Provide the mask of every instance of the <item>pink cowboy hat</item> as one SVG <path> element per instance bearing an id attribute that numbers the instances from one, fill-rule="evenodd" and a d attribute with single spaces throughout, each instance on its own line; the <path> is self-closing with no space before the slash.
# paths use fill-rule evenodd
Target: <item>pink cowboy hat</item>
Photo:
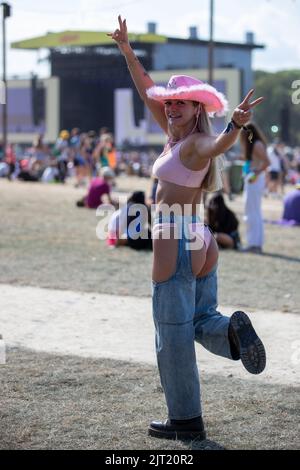
<path id="1" fill-rule="evenodd" d="M 208 113 L 216 113 L 217 116 L 223 116 L 228 110 L 228 102 L 223 94 L 219 92 L 212 86 L 192 77 L 184 75 L 175 75 L 170 78 L 166 88 L 161 86 L 153 86 L 147 90 L 147 94 L 148 98 L 161 102 L 169 99 L 174 100 L 185 100 L 196 101 L 202 103 Z"/>

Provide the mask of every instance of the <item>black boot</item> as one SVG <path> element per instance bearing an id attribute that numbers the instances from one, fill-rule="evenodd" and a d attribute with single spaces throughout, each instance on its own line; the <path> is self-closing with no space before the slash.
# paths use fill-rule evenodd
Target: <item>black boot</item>
<path id="1" fill-rule="evenodd" d="M 248 316 L 243 311 L 235 311 L 230 319 L 228 334 L 231 345 L 231 351 L 234 359 L 240 358 L 247 371 L 253 374 L 259 374 L 264 370 L 266 363 L 266 354 L 264 346 L 254 329 Z"/>
<path id="2" fill-rule="evenodd" d="M 199 417 L 187 420 L 174 420 L 168 419 L 164 422 L 156 421 L 151 422 L 148 430 L 148 434 L 153 437 L 169 439 L 188 440 L 193 440 L 195 439 L 202 440 L 206 439 L 206 435 L 202 418 L 200 415 Z"/>

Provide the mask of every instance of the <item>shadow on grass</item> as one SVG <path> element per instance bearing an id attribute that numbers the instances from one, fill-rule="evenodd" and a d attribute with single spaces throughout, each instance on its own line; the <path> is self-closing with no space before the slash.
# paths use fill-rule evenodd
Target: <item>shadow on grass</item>
<path id="1" fill-rule="evenodd" d="M 300 258 L 293 257 L 276 253 L 266 252 L 259 253 L 251 252 L 246 252 L 241 251 L 240 253 L 244 254 L 248 254 L 265 257 L 269 258 L 278 259 L 295 263 L 300 263 Z"/>
<path id="2" fill-rule="evenodd" d="M 0 412 L 1 425 L 0 440 L 0 449 L 91 449 L 120 450 L 124 449 L 185 450 L 266 449 L 299 449 L 298 419 L 299 401 L 298 387 L 284 386 L 272 384 L 257 384 L 252 381 L 207 374 L 202 378 L 206 428 L 214 440 L 172 441 L 148 438 L 146 430 L 149 412 L 155 416 L 163 416 L 166 412 L 164 398 L 159 387 L 157 369 L 152 366 L 111 360 L 58 355 L 14 347 L 8 349 L 5 373 L 1 379 Z"/>
<path id="3" fill-rule="evenodd" d="M 276 259 L 280 259 L 286 261 L 288 261 L 296 263 L 300 263 L 300 258 L 293 257 L 285 255 L 281 255 L 276 253 L 272 253 L 264 252 L 263 251 L 262 256 L 273 258 Z"/>

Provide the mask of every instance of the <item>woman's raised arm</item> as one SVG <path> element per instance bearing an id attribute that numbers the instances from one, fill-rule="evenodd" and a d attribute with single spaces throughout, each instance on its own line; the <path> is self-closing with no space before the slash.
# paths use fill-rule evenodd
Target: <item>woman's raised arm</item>
<path id="1" fill-rule="evenodd" d="M 251 102 L 250 99 L 254 92 L 254 89 L 251 89 L 243 100 L 234 111 L 230 122 L 225 130 L 221 134 L 216 137 L 208 136 L 204 138 L 199 138 L 196 143 L 196 149 L 199 155 L 206 158 L 216 157 L 230 149 L 234 145 L 241 130 L 249 120 L 251 116 L 251 110 L 265 99 L 261 97 Z"/>
<path id="2" fill-rule="evenodd" d="M 148 98 L 146 94 L 147 89 L 155 85 L 155 84 L 134 53 L 129 43 L 127 31 L 126 19 L 122 20 L 120 14 L 118 17 L 119 24 L 119 28 L 112 33 L 108 33 L 108 36 L 115 40 L 121 52 L 124 56 L 126 60 L 128 68 L 137 90 L 140 96 L 151 112 L 154 118 L 162 129 L 167 133 L 168 125 L 164 110 L 164 106 L 162 104 Z"/>

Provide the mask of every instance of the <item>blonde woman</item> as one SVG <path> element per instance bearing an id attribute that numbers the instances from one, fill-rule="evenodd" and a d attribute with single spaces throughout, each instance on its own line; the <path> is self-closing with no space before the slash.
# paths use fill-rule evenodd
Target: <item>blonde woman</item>
<path id="1" fill-rule="evenodd" d="M 203 190 L 210 191 L 218 189 L 220 185 L 219 156 L 233 145 L 238 137 L 241 126 L 249 120 L 252 108 L 261 102 L 262 97 L 250 103 L 251 90 L 233 114 L 232 120 L 224 132 L 215 138 L 211 133 L 208 113 L 224 114 L 227 104 L 224 97 L 214 88 L 192 77 L 182 75 L 171 77 L 166 88 L 156 86 L 135 55 L 128 41 L 126 21 L 119 16 L 119 27 L 110 35 L 117 43 L 126 60 L 132 78 L 141 97 L 168 138 L 164 151 L 153 166 L 153 173 L 158 179 L 156 198 L 156 216 L 153 228 L 153 314 L 156 333 L 156 348 L 159 371 L 168 409 L 168 419 L 164 421 L 152 421 L 148 431 L 151 436 L 172 439 L 205 439 L 205 433 L 202 417 L 199 378 L 195 355 L 194 340 L 198 341 L 211 352 L 230 359 L 241 359 L 247 370 L 252 373 L 260 373 L 265 366 L 265 351 L 262 343 L 256 334 L 248 317 L 242 312 L 235 312 L 230 319 L 217 312 L 217 293 L 216 266 L 218 255 L 217 245 L 209 230 L 201 223 L 198 212 Z"/>

